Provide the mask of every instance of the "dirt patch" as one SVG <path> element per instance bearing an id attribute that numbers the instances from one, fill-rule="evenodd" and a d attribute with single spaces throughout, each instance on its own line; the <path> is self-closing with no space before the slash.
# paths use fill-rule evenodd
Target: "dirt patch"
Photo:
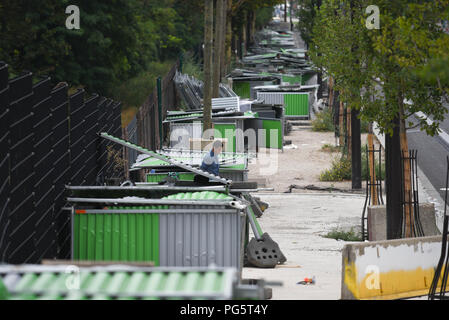
<path id="1" fill-rule="evenodd" d="M 270 149 L 268 150 L 261 148 L 257 159 L 253 159 L 249 165 L 249 179 L 257 179 L 264 178 L 267 180 L 266 187 L 274 188 L 274 192 L 283 192 L 288 190 L 290 185 L 294 184 L 303 186 L 313 184 L 317 186 L 332 187 L 343 189 L 351 189 L 351 181 L 335 182 L 323 182 L 319 181 L 320 174 L 323 170 L 331 167 L 332 159 L 342 155 L 338 152 L 326 152 L 321 149 L 324 144 L 330 144 L 335 145 L 336 141 L 333 132 L 314 132 L 308 127 L 304 127 L 296 126 L 285 139 L 291 140 L 296 149 L 288 149 L 284 148 L 284 152 Z M 294 189 L 292 192 L 299 193 L 297 192 L 305 193 L 311 191 Z M 366 133 L 362 137 L 362 147 L 365 143 L 366 139 Z M 268 162 L 271 167 L 268 169 Z"/>

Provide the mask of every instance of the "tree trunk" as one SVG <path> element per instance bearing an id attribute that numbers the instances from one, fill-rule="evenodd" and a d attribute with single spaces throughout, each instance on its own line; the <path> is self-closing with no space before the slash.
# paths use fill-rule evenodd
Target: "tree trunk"
<path id="1" fill-rule="evenodd" d="M 328 83 L 328 104 L 331 109 L 333 108 L 333 104 L 334 98 L 333 93 L 333 80 L 332 76 L 329 76 Z"/>
<path id="2" fill-rule="evenodd" d="M 289 1 L 285 0 L 284 15 L 284 22 L 287 22 L 287 2 Z"/>
<path id="3" fill-rule="evenodd" d="M 344 126 L 344 106 L 342 101 L 340 99 L 340 103 L 339 120 L 339 145 L 342 146 L 344 145 L 344 137 L 345 133 Z"/>
<path id="4" fill-rule="evenodd" d="M 241 54 L 240 58 L 242 59 L 246 54 L 247 33 L 247 12 L 245 11 L 243 15 L 244 17 L 244 21 L 242 22 L 241 39 L 241 44 L 240 42 L 241 48 Z"/>
<path id="5" fill-rule="evenodd" d="M 346 125 L 347 131 L 346 129 L 347 137 L 347 146 L 348 156 L 350 160 L 352 157 L 352 138 L 351 133 L 352 135 L 351 124 L 351 110 L 348 106 L 346 110 L 347 117 L 346 121 Z"/>
<path id="6" fill-rule="evenodd" d="M 220 72 L 221 61 L 220 61 L 222 54 L 222 40 L 221 38 L 223 33 L 222 30 L 223 26 L 222 22 L 223 8 L 223 4 L 224 0 L 217 0 L 216 16 L 215 23 L 215 40 L 213 52 L 213 73 L 212 96 L 214 98 L 219 98 L 219 89 L 221 70 Z"/>
<path id="7" fill-rule="evenodd" d="M 227 0 L 227 10 L 228 12 L 226 24 L 226 47 L 225 70 L 226 74 L 229 71 L 231 62 L 232 50 L 232 41 L 233 37 L 232 26 L 232 0 Z"/>
<path id="8" fill-rule="evenodd" d="M 211 107 L 212 85 L 213 72 L 212 67 L 212 58 L 213 36 L 213 0 L 205 0 L 205 16 L 204 39 L 204 98 L 203 103 L 204 107 L 203 124 L 203 131 L 210 130 L 212 126 L 211 119 Z"/>
<path id="9" fill-rule="evenodd" d="M 221 35 L 221 45 L 220 68 L 220 78 L 223 79 L 226 75 L 226 56 L 227 46 L 226 48 L 227 42 L 227 20 L 228 22 L 227 15 L 227 4 L 228 0 L 223 0 L 222 20 L 221 27 L 222 32 Z"/>
<path id="10" fill-rule="evenodd" d="M 403 104 L 402 99 L 399 99 L 400 109 L 400 128 L 400 144 L 401 154 L 404 159 L 402 163 L 404 181 L 403 182 L 403 193 L 405 225 L 405 233 L 403 236 L 407 238 L 414 236 L 414 209 L 412 205 L 411 175 L 411 169 L 409 160 L 407 158 L 409 157 L 408 144 L 406 132 L 406 128 L 404 116 Z"/>
<path id="11" fill-rule="evenodd" d="M 374 146 L 372 128 L 372 123 L 370 123 L 370 125 L 368 137 L 368 154 L 369 172 L 369 176 L 371 187 L 370 191 L 371 203 L 373 205 L 377 205 L 379 204 L 378 199 L 377 188 L 373 186 L 375 185 L 377 179 L 376 178 L 375 163 L 376 163 L 375 159 Z"/>
<path id="12" fill-rule="evenodd" d="M 250 11 L 249 14 L 250 19 L 249 28 L 249 44 L 251 45 L 255 43 L 256 24 L 256 12 L 254 11 Z"/>
<path id="13" fill-rule="evenodd" d="M 290 31 L 293 31 L 293 27 L 292 12 L 292 0 L 290 0 L 290 8 L 289 12 L 290 16 L 289 21 L 290 19 Z"/>

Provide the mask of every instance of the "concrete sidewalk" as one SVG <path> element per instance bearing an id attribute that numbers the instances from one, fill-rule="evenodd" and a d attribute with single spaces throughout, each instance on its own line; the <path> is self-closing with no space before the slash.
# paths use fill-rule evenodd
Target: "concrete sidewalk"
<path id="1" fill-rule="evenodd" d="M 355 231 L 359 231 L 362 211 L 365 197 L 361 195 L 334 193 L 308 193 L 278 194 L 258 193 L 254 195 L 269 203 L 269 207 L 262 217 L 258 219 L 263 231 L 269 233 L 273 240 L 278 243 L 288 261 L 283 265 L 273 269 L 243 268 L 243 278 L 262 278 L 268 281 L 283 281 L 283 286 L 279 287 L 273 286 L 273 299 L 340 299 L 341 283 L 341 250 L 346 242 L 322 237 L 335 228 L 348 230 L 352 227 Z M 316 277 L 316 285 L 299 285 L 295 283 L 312 276 Z"/>

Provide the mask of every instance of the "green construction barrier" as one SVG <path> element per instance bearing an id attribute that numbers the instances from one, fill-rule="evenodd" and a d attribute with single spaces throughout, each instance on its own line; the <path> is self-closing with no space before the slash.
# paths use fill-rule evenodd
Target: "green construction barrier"
<path id="1" fill-rule="evenodd" d="M 183 223 L 185 217 L 190 217 L 195 225 L 191 227 L 200 230 L 210 227 L 206 224 L 206 220 L 196 220 L 191 217 L 192 213 L 177 215 L 162 212 L 166 209 L 170 209 L 168 204 L 147 206 L 118 206 L 104 207 L 104 212 L 93 213 L 83 209 L 75 209 L 73 219 L 73 241 L 72 246 L 73 260 L 102 261 L 112 261 L 153 262 L 156 267 L 164 263 L 161 259 L 167 260 L 171 253 L 170 249 L 178 245 L 172 232 L 160 231 L 160 228 L 167 228 L 171 229 Z M 226 194 L 212 191 L 202 191 L 200 192 L 191 192 L 179 193 L 160 198 L 170 200 L 231 200 L 232 198 Z M 233 220 L 225 222 L 229 224 L 225 229 L 229 233 L 222 234 L 223 238 L 218 238 L 214 240 L 217 244 L 216 248 L 210 248 L 211 252 L 221 249 L 217 246 L 220 240 L 229 244 L 234 240 L 232 230 L 237 230 L 238 213 L 236 209 Z M 228 260 L 222 261 L 226 265 L 238 265 L 237 256 L 229 253 Z M 154 210 L 161 209 L 161 213 L 146 213 L 126 212 L 126 210 Z M 198 242 L 202 234 L 194 234 L 187 241 L 191 241 L 191 245 Z M 177 261 L 185 259 L 182 252 L 175 251 L 177 255 Z M 184 209 L 196 209 L 199 205 L 183 205 Z M 124 212 L 118 212 L 108 213 L 107 210 L 124 210 Z M 179 220 L 168 220 L 169 216 Z M 210 213 L 215 217 L 220 213 Z M 186 234 L 191 230 L 185 229 Z M 225 213 L 230 217 L 230 213 Z"/>
<path id="2" fill-rule="evenodd" d="M 166 177 L 168 176 L 168 173 L 150 173 L 148 174 L 147 175 L 147 182 L 154 183 L 160 182 L 161 181 Z M 195 173 L 189 172 L 178 172 L 179 180 L 184 181 L 193 181 L 194 179 Z"/>
<path id="3" fill-rule="evenodd" d="M 288 116 L 301 116 L 308 117 L 309 115 L 309 108 L 308 93 L 303 93 L 305 94 L 284 94 L 284 99 L 285 115 Z"/>
<path id="4" fill-rule="evenodd" d="M 266 119 L 262 120 L 262 127 L 265 131 L 266 133 L 265 140 L 266 138 L 265 144 L 266 148 L 271 148 L 282 149 L 283 144 L 282 131 L 282 121 L 278 120 L 271 120 Z M 273 138 L 273 142 L 272 139 L 272 134 L 271 130 L 276 130 L 277 134 L 277 139 Z"/>
<path id="5" fill-rule="evenodd" d="M 248 99 L 250 98 L 250 85 L 249 81 L 234 81 L 233 84 L 233 90 L 240 98 L 245 99 L 245 98 Z"/>
<path id="6" fill-rule="evenodd" d="M 303 84 L 302 80 L 302 76 L 300 75 L 295 76 L 291 75 L 282 75 L 282 81 L 291 84 Z"/>
<path id="7" fill-rule="evenodd" d="M 74 216 L 74 227 L 73 260 L 79 260 L 102 261 L 152 261 L 155 265 L 159 265 L 159 213 L 110 213 L 90 214 L 80 213 L 76 212 Z M 149 209 L 164 208 L 161 206 L 149 206 L 144 207 L 133 207 L 133 209 Z M 131 209 L 131 207 L 110 207 L 110 209 Z"/>
<path id="8" fill-rule="evenodd" d="M 228 138 L 228 141 L 226 145 L 226 150 L 222 151 L 229 152 L 236 152 L 236 141 L 235 132 L 236 128 L 235 124 L 227 123 L 214 123 L 214 129 L 218 131 L 220 135 L 216 135 L 216 138 L 220 136 L 222 137 L 220 138 Z M 230 131 L 228 130 L 232 130 L 233 134 L 233 136 L 232 145 L 230 142 L 226 131 Z"/>

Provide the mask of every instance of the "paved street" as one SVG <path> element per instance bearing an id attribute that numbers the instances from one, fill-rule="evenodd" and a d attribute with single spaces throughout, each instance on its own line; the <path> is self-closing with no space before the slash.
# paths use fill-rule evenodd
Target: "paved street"
<path id="1" fill-rule="evenodd" d="M 244 268 L 243 273 L 243 278 L 262 278 L 268 281 L 281 281 L 283 286 L 273 286 L 273 299 L 340 299 L 341 281 L 341 250 L 347 242 L 322 237 L 335 228 L 346 230 L 353 228 L 358 231 L 364 200 L 364 195 L 318 193 L 312 194 L 255 194 L 271 205 L 259 220 L 263 231 L 269 233 L 273 240 L 277 242 L 287 259 L 287 263 L 274 269 Z M 300 285 L 296 283 L 307 277 L 311 277 L 316 276 L 316 285 Z"/>

